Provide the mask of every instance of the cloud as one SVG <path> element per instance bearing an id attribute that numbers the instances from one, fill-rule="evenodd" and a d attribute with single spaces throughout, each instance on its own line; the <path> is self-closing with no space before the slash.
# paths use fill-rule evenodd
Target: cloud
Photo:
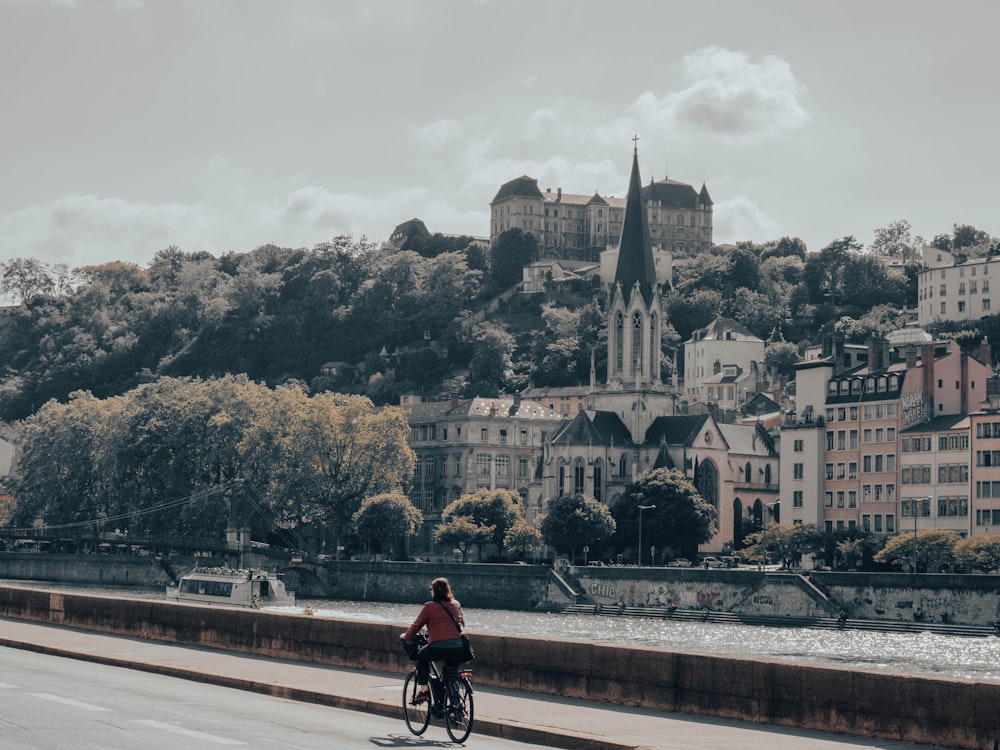
<path id="1" fill-rule="evenodd" d="M 462 137 L 463 130 L 462 125 L 454 119 L 439 119 L 420 127 L 410 126 L 410 136 L 417 142 L 435 150 L 440 149 Z"/>
<path id="2" fill-rule="evenodd" d="M 743 195 L 715 203 L 713 219 L 713 239 L 717 244 L 732 243 L 743 241 L 764 242 L 779 238 L 783 234 L 777 222 L 768 217 L 755 201 Z"/>
<path id="3" fill-rule="evenodd" d="M 619 142 L 634 131 L 659 137 L 682 138 L 693 135 L 706 135 L 737 142 L 757 141 L 797 129 L 809 121 L 809 115 L 800 101 L 803 88 L 797 81 L 788 62 L 768 54 L 755 63 L 745 53 L 712 46 L 698 50 L 684 57 L 682 66 L 688 87 L 661 95 L 648 91 L 642 93 L 629 108 L 630 116 L 615 119 L 598 131 L 603 142 Z"/>
<path id="4" fill-rule="evenodd" d="M 388 236 L 395 224 L 419 214 L 427 203 L 429 194 L 426 188 L 415 187 L 393 191 L 374 198 L 352 193 L 333 193 L 318 185 L 301 187 L 289 194 L 284 204 L 279 206 L 261 206 L 258 213 L 280 237 L 307 237 L 327 238 L 341 234 L 366 235 L 371 239 L 379 239 L 371 235 L 374 228 Z M 311 244 L 319 240 L 297 240 Z M 386 221 L 395 222 L 392 226 L 387 226 Z M 437 231 L 449 231 L 443 228 Z"/>
<path id="5" fill-rule="evenodd" d="M 204 243 L 209 223 L 204 210 L 176 203 L 154 204 L 72 193 L 45 204 L 32 206 L 0 216 L 0 237 L 4 237 L 3 258 L 30 257 L 52 263 L 66 263 L 72 267 L 118 259 L 125 260 L 148 259 L 157 251 L 172 244 L 187 245 Z M 131 257 L 113 258 L 120 248 L 129 248 Z"/>

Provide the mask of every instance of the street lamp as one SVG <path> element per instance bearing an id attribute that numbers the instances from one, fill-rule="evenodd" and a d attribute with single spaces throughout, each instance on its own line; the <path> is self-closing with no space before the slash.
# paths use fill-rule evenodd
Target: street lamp
<path id="1" fill-rule="evenodd" d="M 638 531 L 638 564 L 641 568 L 642 546 L 642 510 L 655 509 L 656 505 L 638 505 L 639 516 Z"/>

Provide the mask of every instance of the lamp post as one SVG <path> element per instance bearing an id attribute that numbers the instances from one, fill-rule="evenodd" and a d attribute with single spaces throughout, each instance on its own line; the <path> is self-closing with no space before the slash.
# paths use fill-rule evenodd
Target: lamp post
<path id="1" fill-rule="evenodd" d="M 638 564 L 641 568 L 642 548 L 642 510 L 655 509 L 656 505 L 638 505 L 639 516 L 638 531 Z"/>

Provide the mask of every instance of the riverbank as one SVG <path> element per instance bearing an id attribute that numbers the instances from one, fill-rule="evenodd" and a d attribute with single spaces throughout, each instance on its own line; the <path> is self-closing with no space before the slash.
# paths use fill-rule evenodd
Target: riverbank
<path id="1" fill-rule="evenodd" d="M 849 619 L 932 626 L 949 625 L 991 629 L 1000 616 L 1000 575 L 988 575 L 812 572 L 808 575 L 750 569 L 702 569 L 572 566 L 555 570 L 546 566 L 313 560 L 294 562 L 247 554 L 245 564 L 279 573 L 299 599 L 315 598 L 399 602 L 419 601 L 425 594 L 428 581 L 438 575 L 447 576 L 469 606 L 528 611 L 555 610 L 582 604 L 613 610 L 621 606 L 662 612 L 672 600 L 681 609 L 724 613 L 745 618 L 766 617 L 822 620 L 837 616 L 843 609 Z M 0 578 L 101 585 L 163 587 L 198 564 L 223 564 L 225 560 L 124 555 L 76 555 L 0 552 Z"/>

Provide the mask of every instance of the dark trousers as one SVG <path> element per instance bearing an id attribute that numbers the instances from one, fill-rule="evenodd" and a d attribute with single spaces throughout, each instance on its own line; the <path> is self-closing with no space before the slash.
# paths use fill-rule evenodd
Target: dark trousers
<path id="1" fill-rule="evenodd" d="M 419 651 L 416 665 L 418 685 L 426 685 L 428 681 L 430 665 L 431 661 L 443 660 L 449 666 L 456 666 L 462 663 L 463 649 L 461 645 L 455 646 L 442 646 L 432 642 Z"/>

